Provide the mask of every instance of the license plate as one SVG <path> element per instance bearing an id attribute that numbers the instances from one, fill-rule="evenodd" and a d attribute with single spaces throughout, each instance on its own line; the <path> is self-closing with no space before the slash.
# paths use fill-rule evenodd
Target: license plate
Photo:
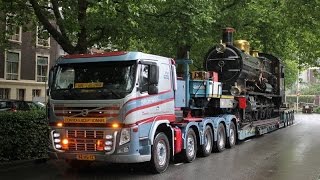
<path id="1" fill-rule="evenodd" d="M 77 154 L 76 158 L 79 160 L 87 160 L 91 161 L 95 160 L 95 155 L 85 154 Z"/>

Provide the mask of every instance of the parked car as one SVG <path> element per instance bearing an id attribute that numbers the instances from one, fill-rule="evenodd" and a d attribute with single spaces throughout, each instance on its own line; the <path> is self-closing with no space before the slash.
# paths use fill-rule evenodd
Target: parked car
<path id="1" fill-rule="evenodd" d="M 312 103 L 304 103 L 302 109 L 302 113 L 313 113 L 314 104 Z"/>
<path id="2" fill-rule="evenodd" d="M 18 111 L 24 111 L 37 110 L 44 109 L 45 107 L 45 105 L 43 103 L 30 101 L 17 100 L 1 99 L 0 100 L 0 111 L 11 111 L 15 112 Z"/>

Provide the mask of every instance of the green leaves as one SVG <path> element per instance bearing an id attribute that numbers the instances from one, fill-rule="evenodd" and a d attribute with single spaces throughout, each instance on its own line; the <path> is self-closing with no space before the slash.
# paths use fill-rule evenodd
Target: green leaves
<path id="1" fill-rule="evenodd" d="M 206 51 L 221 40 L 221 29 L 227 27 L 234 27 L 237 31 L 234 39 L 247 39 L 253 48 L 267 53 L 271 53 L 281 58 L 287 67 L 288 79 L 286 84 L 290 86 L 294 80 L 291 75 L 295 73 L 297 64 L 311 66 L 318 65 L 317 61 L 320 54 L 317 44 L 320 44 L 320 25 L 319 18 L 320 2 L 315 0 L 308 1 L 300 0 L 293 1 L 279 0 L 224 0 L 220 1 L 198 0 L 139 0 L 101 0 L 97 1 L 91 0 L 81 0 L 77 1 L 65 0 L 50 0 L 51 4 L 44 0 L 39 1 L 29 0 L 30 4 L 20 0 L 6 1 L 0 2 L 0 8 L 6 12 L 15 14 L 14 23 L 22 24 L 36 18 L 49 32 L 67 53 L 82 53 L 92 47 L 99 47 L 103 49 L 134 50 L 142 51 L 160 55 L 181 58 L 182 51 L 190 48 L 190 54 L 196 65 L 201 66 Z M 52 23 L 52 27 L 48 23 Z"/>
<path id="2" fill-rule="evenodd" d="M 28 111 L 26 112 L 22 111 L 17 112 L 0 112 L 0 117 L 1 121 L 0 126 L 0 161 L 31 159 L 42 158 L 47 157 L 48 139 L 48 125 L 46 120 L 44 111 Z"/>

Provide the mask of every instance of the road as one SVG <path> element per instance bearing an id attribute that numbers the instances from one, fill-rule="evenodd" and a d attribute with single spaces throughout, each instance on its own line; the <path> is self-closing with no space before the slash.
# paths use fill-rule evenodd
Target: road
<path id="1" fill-rule="evenodd" d="M 92 165 L 89 169 L 78 171 L 71 169 L 62 161 L 54 161 L 52 160 L 42 164 L 34 164 L 10 168 L 5 170 L 0 170 L 0 179 L 55 179 L 147 179 L 160 180 L 167 179 L 184 180 L 195 179 L 200 180 L 204 179 L 227 180 L 320 180 L 320 114 L 297 114 L 294 125 L 259 137 L 250 139 L 239 144 L 232 149 L 228 149 L 221 153 L 214 153 L 205 158 L 197 158 L 193 163 L 181 164 L 171 164 L 166 172 L 162 174 L 154 175 L 147 172 L 145 166 L 141 165 L 119 165 L 98 163 Z"/>

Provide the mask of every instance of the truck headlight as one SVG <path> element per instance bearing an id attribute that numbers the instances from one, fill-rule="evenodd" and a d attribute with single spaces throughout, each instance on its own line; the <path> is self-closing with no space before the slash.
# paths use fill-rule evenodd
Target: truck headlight
<path id="1" fill-rule="evenodd" d="M 130 128 L 123 128 L 121 131 L 121 133 L 119 145 L 122 145 L 129 142 L 130 140 Z"/>

